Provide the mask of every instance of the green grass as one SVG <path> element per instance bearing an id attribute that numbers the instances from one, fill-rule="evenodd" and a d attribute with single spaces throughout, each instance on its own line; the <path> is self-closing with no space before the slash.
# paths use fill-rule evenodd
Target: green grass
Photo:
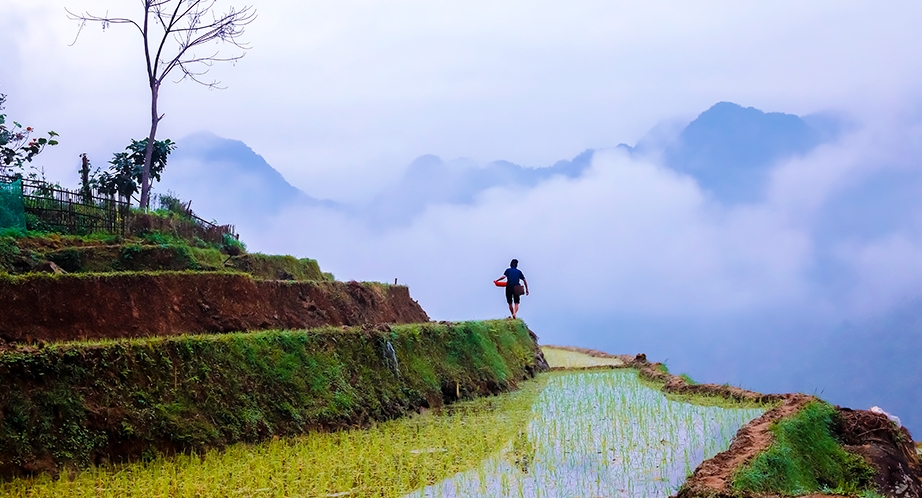
<path id="1" fill-rule="evenodd" d="M 225 236 L 222 243 L 208 243 L 193 235 L 190 241 L 172 233 L 150 230 L 129 237 L 100 233 L 85 235 L 68 235 L 12 229 L 0 230 L 0 272 L 23 273 L 44 261 L 51 261 L 68 273 L 100 273 L 122 271 L 175 271 L 192 270 L 232 272 L 246 272 L 259 279 L 309 281 L 334 281 L 333 274 L 322 272 L 316 260 L 283 255 L 245 254 L 245 246 L 233 237 Z"/>
<path id="2" fill-rule="evenodd" d="M 678 376 L 683 379 L 687 384 L 691 385 L 695 385 L 697 383 L 688 375 L 683 373 Z"/>
<path id="3" fill-rule="evenodd" d="M 854 494 L 870 491 L 874 470 L 859 456 L 846 452 L 833 436 L 832 431 L 836 409 L 825 402 L 817 401 L 808 404 L 794 416 L 776 421 L 771 428 L 775 440 L 768 449 L 754 458 L 751 463 L 737 471 L 733 480 L 733 488 L 739 491 L 754 493 L 778 493 L 793 496 L 819 492 Z"/>
<path id="4" fill-rule="evenodd" d="M 259 253 L 250 253 L 245 255 L 230 258 L 228 264 L 240 271 L 251 273 L 254 277 L 273 280 L 322 281 L 328 279 L 321 271 L 317 261 L 309 258 L 303 258 L 299 259 L 289 255 L 267 255 Z"/>
<path id="5" fill-rule="evenodd" d="M 772 403 L 766 403 L 752 402 L 729 398 L 724 396 L 704 394 L 697 393 L 681 394 L 669 392 L 664 394 L 669 400 L 701 406 L 725 408 L 729 409 L 740 408 L 749 408 L 767 410 L 778 405 L 778 402 Z M 651 389 L 662 390 L 666 382 L 656 381 L 641 377 L 640 382 Z M 726 383 L 723 387 L 730 387 Z M 683 375 L 679 376 L 683 378 L 688 376 Z M 686 379 L 691 385 L 695 382 L 690 382 Z"/>
<path id="6" fill-rule="evenodd" d="M 276 331 L 61 343 L 53 343 L 41 349 L 30 348 L 0 352 L 0 374 L 4 380 L 0 403 L 0 462 L 19 463 L 49 459 L 61 464 L 83 467 L 109 452 L 110 445 L 133 448 L 135 458 L 157 448 L 179 451 L 199 451 L 240 441 L 258 441 L 274 435 L 293 435 L 317 428 L 330 428 L 390 419 L 422 406 L 429 406 L 513 388 L 534 363 L 534 345 L 522 321 L 502 321 L 392 326 L 391 331 L 331 328 L 302 331 Z"/>

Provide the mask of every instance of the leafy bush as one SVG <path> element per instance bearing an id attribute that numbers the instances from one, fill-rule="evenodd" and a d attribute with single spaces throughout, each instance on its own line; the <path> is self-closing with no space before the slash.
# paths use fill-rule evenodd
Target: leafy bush
<path id="1" fill-rule="evenodd" d="M 171 191 L 167 191 L 167 193 L 159 196 L 160 209 L 187 218 L 191 218 L 192 212 L 189 206 L 189 203 L 186 203 L 177 197 L 175 193 Z"/>
<path id="2" fill-rule="evenodd" d="M 186 241 L 175 235 L 158 231 L 148 231 L 140 234 L 139 238 L 150 244 L 159 245 L 185 245 Z"/>
<path id="3" fill-rule="evenodd" d="M 18 227 L 9 227 L 11 228 L 0 229 L 0 238 L 8 237 L 11 238 L 20 238 L 25 237 L 30 235 L 29 231 L 22 229 Z"/>
<path id="4" fill-rule="evenodd" d="M 11 126 L 6 124 L 7 115 L 0 112 L 0 173 L 5 173 L 7 169 L 21 169 L 25 162 L 31 162 L 34 157 L 43 151 L 46 146 L 55 146 L 59 142 L 54 138 L 59 135 L 53 131 L 47 132 L 48 138 L 43 137 L 39 138 L 30 137 L 33 131 L 32 127 L 23 127 L 20 123 L 13 121 Z M 0 94 L 0 109 L 1 111 L 6 100 L 6 94 Z"/>
<path id="5" fill-rule="evenodd" d="M 223 234 L 223 238 L 221 250 L 225 253 L 231 256 L 235 256 L 247 253 L 246 252 L 246 245 L 238 239 L 229 234 Z"/>

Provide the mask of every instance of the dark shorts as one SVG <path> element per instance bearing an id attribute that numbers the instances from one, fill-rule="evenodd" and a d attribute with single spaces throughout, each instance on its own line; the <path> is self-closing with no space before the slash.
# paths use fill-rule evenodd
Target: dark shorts
<path id="1" fill-rule="evenodd" d="M 513 303 L 520 304 L 520 295 L 516 295 L 514 291 L 515 286 L 507 285 L 505 288 L 505 292 L 507 303 L 511 304 Z"/>

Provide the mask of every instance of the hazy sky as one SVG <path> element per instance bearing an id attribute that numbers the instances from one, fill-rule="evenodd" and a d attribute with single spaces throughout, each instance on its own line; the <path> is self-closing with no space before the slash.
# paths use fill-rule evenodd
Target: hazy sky
<path id="1" fill-rule="evenodd" d="M 236 66 L 216 66 L 211 73 L 228 87 L 214 92 L 187 82 L 163 88 L 161 136 L 177 139 L 199 129 L 246 141 L 294 184 L 315 197 L 355 200 L 393 179 L 413 158 L 429 152 L 449 159 L 463 155 L 479 161 L 502 159 L 529 166 L 544 166 L 591 148 L 634 142 L 660 120 L 677 117 L 689 119 L 720 99 L 800 115 L 830 108 L 863 116 L 915 109 L 922 76 L 922 4 L 911 2 L 518 2 L 338 1 L 324 2 L 257 2 L 258 17 L 244 36 L 253 47 Z M 87 0 L 4 0 L 0 6 L 0 90 L 9 95 L 8 114 L 22 122 L 61 133 L 63 144 L 44 158 L 49 168 L 73 169 L 80 151 L 101 164 L 131 139 L 147 136 L 149 110 L 139 36 L 129 26 L 116 26 L 106 32 L 89 25 L 73 47 L 77 24 L 66 19 L 64 9 L 136 17 L 141 1 Z"/>

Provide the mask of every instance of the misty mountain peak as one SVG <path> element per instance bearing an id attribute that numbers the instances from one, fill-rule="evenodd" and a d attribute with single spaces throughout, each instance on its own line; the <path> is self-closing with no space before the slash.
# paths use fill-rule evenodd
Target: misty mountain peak
<path id="1" fill-rule="evenodd" d="M 761 199 L 771 167 L 783 160 L 808 153 L 823 142 L 834 140 L 837 134 L 829 132 L 828 123 L 822 130 L 813 126 L 799 116 L 777 112 L 764 112 L 753 107 L 744 107 L 731 102 L 719 102 L 701 114 L 681 131 L 676 140 L 665 148 L 664 161 L 669 167 L 693 176 L 705 190 L 709 190 L 719 199 L 726 202 L 754 202 Z"/>
<path id="2" fill-rule="evenodd" d="M 426 154 L 420 156 L 410 163 L 409 169 L 413 170 L 422 169 L 429 169 L 439 167 L 445 164 L 444 162 L 439 156 L 431 154 Z"/>
<path id="3" fill-rule="evenodd" d="M 205 131 L 189 135 L 179 140 L 177 149 L 171 156 L 162 181 L 156 188 L 160 192 L 174 191 L 182 200 L 194 200 L 192 209 L 207 219 L 234 220 L 257 218 L 263 219 L 296 202 L 316 203 L 317 202 L 293 186 L 260 155 L 254 151 L 242 141 L 223 138 Z"/>

